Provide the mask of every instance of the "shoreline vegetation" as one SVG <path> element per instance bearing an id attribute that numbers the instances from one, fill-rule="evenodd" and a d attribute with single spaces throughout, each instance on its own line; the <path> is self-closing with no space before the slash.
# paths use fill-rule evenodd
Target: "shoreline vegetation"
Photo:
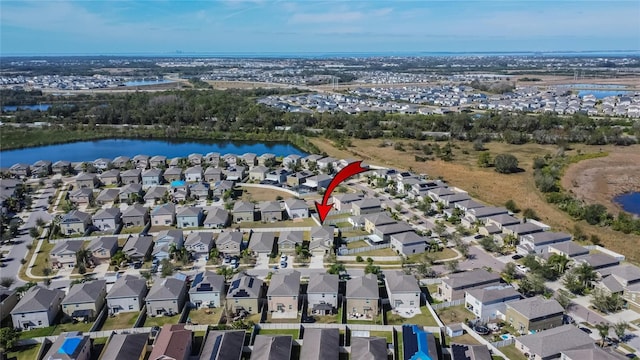
<path id="1" fill-rule="evenodd" d="M 101 127 L 75 126 L 74 130 L 63 126 L 56 125 L 36 128 L 24 127 L 13 127 L 5 126 L 0 133 L 0 151 L 6 151 L 77 142 L 112 139 L 156 140 L 167 141 L 193 142 L 205 141 L 210 142 L 221 141 L 244 142 L 286 142 L 308 153 L 319 153 L 320 151 L 307 137 L 283 131 L 270 133 L 229 132 L 225 133 L 209 131 L 195 127 L 184 127 L 178 132 L 167 136 L 166 129 L 160 126 L 139 128 L 123 127 Z"/>

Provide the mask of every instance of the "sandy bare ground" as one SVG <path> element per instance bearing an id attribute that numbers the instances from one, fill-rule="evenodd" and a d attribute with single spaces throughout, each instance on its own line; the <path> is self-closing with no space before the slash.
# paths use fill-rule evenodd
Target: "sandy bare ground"
<path id="1" fill-rule="evenodd" d="M 640 147 L 634 146 L 626 148 L 614 148 L 610 155 L 606 157 L 587 160 L 571 165 L 567 170 L 562 180 L 562 186 L 578 198 L 590 203 L 600 203 L 606 206 L 610 210 L 616 212 L 621 208 L 611 199 L 617 195 L 629 192 L 640 191 Z"/>

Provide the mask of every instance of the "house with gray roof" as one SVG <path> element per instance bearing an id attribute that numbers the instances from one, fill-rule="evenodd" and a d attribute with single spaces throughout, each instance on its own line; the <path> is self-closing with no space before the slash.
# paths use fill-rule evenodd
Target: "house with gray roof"
<path id="1" fill-rule="evenodd" d="M 204 214 L 202 208 L 194 206 L 190 206 L 186 207 L 183 207 L 177 210 L 176 215 L 176 228 L 192 228 L 199 227 L 202 222 Z"/>
<path id="2" fill-rule="evenodd" d="M 60 241 L 55 244 L 49 253 L 49 261 L 53 268 L 69 267 L 74 267 L 76 262 L 76 252 L 84 246 L 84 242 L 80 240 L 68 240 L 64 241 Z"/>
<path id="3" fill-rule="evenodd" d="M 146 280 L 132 275 L 124 275 L 115 282 L 109 291 L 106 297 L 107 304 L 110 314 L 117 314 L 121 312 L 140 312 L 145 304 L 144 299 L 148 291 Z"/>
<path id="4" fill-rule="evenodd" d="M 264 282 L 258 278 L 241 273 L 237 273 L 231 280 L 227 294 L 226 301 L 226 308 L 236 314 L 238 314 L 244 311 L 250 314 L 256 314 L 260 312 L 260 306 L 263 295 L 263 288 Z"/>
<path id="5" fill-rule="evenodd" d="M 589 349 L 594 348 L 594 340 L 587 334 L 574 325 L 564 325 L 553 329 L 537 332 L 534 334 L 516 337 L 515 342 L 515 347 L 524 354 L 529 354 L 529 359 L 534 360 L 542 360 L 559 358 L 561 353 L 568 350 L 585 349 Z"/>
<path id="6" fill-rule="evenodd" d="M 377 337 L 354 337 L 351 341 L 351 360 L 387 360 L 389 356 L 388 353 L 387 343 L 385 338 Z"/>
<path id="7" fill-rule="evenodd" d="M 106 289 L 106 280 L 94 280 L 73 285 L 61 303 L 63 312 L 70 317 L 82 321 L 91 321 L 95 319 L 105 303 Z"/>
<path id="8" fill-rule="evenodd" d="M 598 271 L 601 276 L 605 276 L 609 274 L 612 267 L 617 266 L 620 262 L 620 260 L 614 257 L 604 253 L 597 252 L 597 253 L 588 254 L 575 257 L 574 260 L 577 264 L 585 263 L 592 267 L 593 269 Z"/>
<path id="9" fill-rule="evenodd" d="M 260 181 L 266 180 L 266 176 L 269 171 L 269 168 L 265 166 L 259 165 L 260 166 L 255 166 L 250 169 L 249 172 L 249 180 Z"/>
<path id="10" fill-rule="evenodd" d="M 399 271 L 386 271 L 384 280 L 389 300 L 390 305 L 393 310 L 412 311 L 420 313 L 421 295 L 422 294 L 415 277 L 411 275 L 407 275 Z"/>
<path id="11" fill-rule="evenodd" d="M 197 308 L 219 308 L 225 303 L 225 280 L 224 276 L 215 273 L 211 271 L 199 272 L 194 277 L 189 292 L 190 303 Z"/>
<path id="12" fill-rule="evenodd" d="M 142 170 L 138 168 L 134 169 L 132 169 L 124 171 L 120 174 L 121 178 L 122 184 L 140 184 L 141 182 L 141 178 Z"/>
<path id="13" fill-rule="evenodd" d="M 367 274 L 363 276 L 349 279 L 346 284 L 346 305 L 347 319 L 354 320 L 374 320 L 379 312 L 379 304 L 380 300 L 377 277 L 373 274 Z"/>
<path id="14" fill-rule="evenodd" d="M 273 274 L 269 286 L 267 293 L 267 306 L 273 318 L 278 318 L 295 319 L 298 315 L 298 310 L 301 303 L 299 294 L 300 292 L 300 272 L 293 270 L 283 270 L 283 271 Z"/>
<path id="15" fill-rule="evenodd" d="M 483 288 L 476 288 L 467 290 L 465 296 L 465 305 L 467 309 L 475 314 L 479 318 L 492 320 L 498 318 L 504 319 L 506 311 L 506 302 L 521 300 L 521 294 L 509 285 L 496 285 Z"/>
<path id="16" fill-rule="evenodd" d="M 15 289 L 9 290 L 11 289 L 0 289 L 0 321 L 4 320 L 5 318 L 9 316 L 11 311 L 16 305 L 18 301 L 18 293 Z"/>
<path id="17" fill-rule="evenodd" d="M 307 360 L 332 360 L 339 359 L 340 343 L 340 339 L 339 328 L 316 329 L 310 328 L 305 330 L 304 335 L 304 339 L 301 351 Z"/>
<path id="18" fill-rule="evenodd" d="M 87 188 L 91 189 L 95 188 L 99 185 L 99 181 L 95 174 L 91 173 L 81 172 L 75 178 L 76 187 L 79 188 Z"/>
<path id="19" fill-rule="evenodd" d="M 59 223 L 61 234 L 70 235 L 78 234 L 82 235 L 86 232 L 91 224 L 91 215 L 85 212 L 78 210 L 73 210 L 63 216 Z"/>
<path id="20" fill-rule="evenodd" d="M 175 314 L 180 314 L 186 301 L 187 285 L 185 280 L 170 277 L 157 279 L 151 288 L 146 298 L 146 305 L 147 315 L 153 317 L 158 315 Z"/>
<path id="21" fill-rule="evenodd" d="M 116 169 L 112 169 L 103 172 L 99 175 L 101 183 L 108 186 L 110 185 L 119 186 L 121 181 L 120 176 L 120 170 Z"/>
<path id="22" fill-rule="evenodd" d="M 264 153 L 259 156 L 258 157 L 258 165 L 267 166 L 267 167 L 272 166 L 275 162 L 276 158 L 275 154 L 269 153 Z"/>
<path id="23" fill-rule="evenodd" d="M 490 273 L 484 269 L 475 269 L 475 270 L 451 274 L 444 278 L 438 286 L 438 291 L 437 296 L 444 301 L 451 301 L 465 298 L 465 291 L 475 288 L 481 288 L 493 285 L 499 285 L 501 282 L 501 278 L 498 274 Z"/>
<path id="24" fill-rule="evenodd" d="M 554 299 L 546 299 L 540 296 L 533 297 L 506 303 L 506 309 L 505 320 L 518 331 L 523 334 L 529 333 L 531 330 L 536 331 L 540 331 L 561 326 L 563 320 L 564 308 Z"/>
<path id="25" fill-rule="evenodd" d="M 250 360 L 282 360 L 291 358 L 291 353 L 293 342 L 291 335 L 256 335 L 251 355 Z"/>
<path id="26" fill-rule="evenodd" d="M 148 189 L 147 189 L 145 194 L 143 198 L 144 198 L 145 202 L 150 205 L 153 205 L 159 202 L 164 198 L 168 191 L 167 187 L 165 186 L 153 186 Z"/>
<path id="27" fill-rule="evenodd" d="M 282 163 L 282 165 L 290 169 L 300 164 L 301 156 L 300 156 L 296 154 L 290 154 L 283 158 Z"/>
<path id="28" fill-rule="evenodd" d="M 566 242 L 556 243 L 549 245 L 545 253 L 550 256 L 550 255 L 555 254 L 569 258 L 572 258 L 583 255 L 588 255 L 590 251 L 586 248 L 573 241 L 564 241 Z"/>
<path id="29" fill-rule="evenodd" d="M 587 347 L 583 349 L 577 349 L 561 351 L 560 359 L 563 360 L 621 360 L 628 359 L 621 354 L 611 349 L 608 350 L 608 351 L 598 347 Z"/>
<path id="30" fill-rule="evenodd" d="M 508 215 L 508 210 L 503 207 L 497 207 L 483 206 L 476 208 L 468 209 L 465 214 L 465 217 L 468 218 L 471 223 L 480 222 L 484 222 L 486 218 L 502 215 Z"/>
<path id="31" fill-rule="evenodd" d="M 55 174 L 60 174 L 64 173 L 66 174 L 70 172 L 71 170 L 71 164 L 69 161 L 63 160 L 59 160 L 61 161 L 56 161 L 52 166 L 52 172 Z"/>
<path id="32" fill-rule="evenodd" d="M 184 245 L 185 248 L 194 254 L 194 257 L 199 257 L 203 258 L 208 257 L 209 253 L 213 246 L 213 233 L 209 232 L 192 232 L 188 234 L 185 240 Z"/>
<path id="33" fill-rule="evenodd" d="M 147 208 L 140 204 L 134 204 L 127 207 L 123 212 L 121 216 L 122 222 L 124 227 L 140 227 L 145 225 L 149 221 L 149 217 L 148 208 Z"/>
<path id="34" fill-rule="evenodd" d="M 195 166 L 197 165 L 201 165 L 203 162 L 203 155 L 198 153 L 190 153 L 187 158 L 190 164 Z"/>
<path id="35" fill-rule="evenodd" d="M 196 165 L 198 166 L 194 166 L 187 168 L 184 172 L 185 180 L 188 182 L 201 182 L 203 178 L 203 171 L 202 166 Z"/>
<path id="36" fill-rule="evenodd" d="M 161 184 L 163 180 L 162 170 L 156 168 L 152 168 L 144 171 L 141 175 L 143 189 L 147 189 L 153 186 L 157 186 Z"/>
<path id="37" fill-rule="evenodd" d="M 498 214 L 500 215 L 495 215 L 484 218 L 485 225 L 493 225 L 497 227 L 501 230 L 503 226 L 515 225 L 521 223 L 521 220 L 515 217 L 508 214 Z"/>
<path id="38" fill-rule="evenodd" d="M 129 164 L 131 160 L 128 156 L 118 156 L 112 161 L 112 165 L 117 168 L 123 168 Z"/>
<path id="39" fill-rule="evenodd" d="M 182 168 L 178 167 L 169 167 L 164 171 L 163 176 L 165 181 L 169 183 L 182 180 L 183 176 Z"/>
<path id="40" fill-rule="evenodd" d="M 151 259 L 151 252 L 154 244 L 152 236 L 130 236 L 123 247 L 122 251 L 127 257 L 133 261 L 145 261 Z"/>
<path id="41" fill-rule="evenodd" d="M 368 214 L 375 213 L 382 211 L 380 199 L 376 198 L 365 198 L 360 200 L 356 201 L 351 204 L 351 213 L 356 216 Z"/>
<path id="42" fill-rule="evenodd" d="M 210 192 L 210 186 L 208 183 L 198 182 L 197 183 L 189 184 L 189 191 L 192 197 L 198 200 L 204 200 L 209 198 Z"/>
<path id="43" fill-rule="evenodd" d="M 107 208 L 105 209 L 101 209 L 93 215 L 92 219 L 93 225 L 101 231 L 109 232 L 113 232 L 120 226 L 121 220 L 121 213 L 119 208 Z"/>
<path id="44" fill-rule="evenodd" d="M 295 253 L 296 246 L 301 246 L 303 242 L 303 231 L 281 231 L 278 240 L 278 252 L 289 254 Z"/>
<path id="45" fill-rule="evenodd" d="M 89 204 L 94 198 L 94 194 L 92 188 L 79 188 L 68 193 L 70 203 L 71 202 L 74 204 Z"/>
<path id="46" fill-rule="evenodd" d="M 152 254 L 154 258 L 160 260 L 164 259 L 168 259 L 170 255 L 170 251 L 172 244 L 178 249 L 182 249 L 184 242 L 184 235 L 182 230 L 177 230 L 164 230 L 159 232 L 156 237 Z"/>
<path id="47" fill-rule="evenodd" d="M 255 204 L 251 202 L 243 201 L 237 201 L 234 206 L 232 213 L 234 222 L 238 223 L 243 222 L 250 222 L 255 221 Z"/>
<path id="48" fill-rule="evenodd" d="M 229 223 L 230 216 L 229 212 L 222 208 L 218 207 L 214 207 L 209 210 L 205 219 L 203 222 L 203 226 L 207 228 L 217 229 L 221 229 L 227 227 Z"/>
<path id="49" fill-rule="evenodd" d="M 545 231 L 543 232 L 537 232 L 520 236 L 520 241 L 517 247 L 518 253 L 524 254 L 528 254 L 532 253 L 541 254 L 546 250 L 547 250 L 549 245 L 571 241 L 573 235 L 562 232 L 557 232 Z"/>
<path id="50" fill-rule="evenodd" d="M 405 222 L 397 222 L 392 224 L 382 225 L 376 226 L 376 227 L 369 239 L 374 242 L 390 242 L 391 236 L 400 234 L 406 232 L 412 232 L 413 228 Z"/>
<path id="51" fill-rule="evenodd" d="M 522 236 L 535 233 L 544 231 L 545 229 L 531 222 L 526 222 L 520 224 L 505 226 L 502 229 L 503 233 L 508 235 L 512 235 L 519 239 Z"/>
<path id="52" fill-rule="evenodd" d="M 339 292 L 339 275 L 315 273 L 309 276 L 309 282 L 307 288 L 307 295 L 308 309 L 312 314 L 319 315 L 329 315 L 337 313 L 338 304 L 340 303 Z"/>
<path id="53" fill-rule="evenodd" d="M 208 164 L 214 167 L 219 167 L 219 163 L 221 158 L 220 153 L 214 152 L 208 152 L 204 157 L 203 161 Z"/>
<path id="54" fill-rule="evenodd" d="M 64 291 L 57 289 L 49 289 L 36 285 L 28 290 L 23 296 L 11 312 L 13 327 L 25 330 L 48 327 L 54 325 L 54 321 L 61 309 L 61 303 L 65 295 Z"/>
<path id="55" fill-rule="evenodd" d="M 176 209 L 175 204 L 170 202 L 156 206 L 150 213 L 151 222 L 153 226 L 170 226 L 174 224 L 176 220 Z"/>
<path id="56" fill-rule="evenodd" d="M 96 198 L 96 203 L 100 205 L 104 205 L 108 203 L 112 203 L 117 199 L 119 199 L 119 196 L 120 190 L 116 188 L 106 188 L 101 191 Z"/>
<path id="57" fill-rule="evenodd" d="M 477 345 L 457 344 L 453 343 L 451 346 L 451 360 L 490 360 L 492 359 L 490 351 L 486 345 Z"/>
<path id="58" fill-rule="evenodd" d="M 413 254 L 419 254 L 425 252 L 427 248 L 427 242 L 425 238 L 419 235 L 413 231 L 409 231 L 396 234 L 390 235 L 390 242 L 391 248 L 400 254 L 405 256 L 409 256 Z"/>
<path id="59" fill-rule="evenodd" d="M 94 262 L 99 263 L 109 263 L 111 258 L 116 252 L 118 248 L 118 238 L 115 236 L 103 236 L 94 239 L 90 242 L 87 248 L 91 253 L 92 258 Z"/>
<path id="60" fill-rule="evenodd" d="M 120 188 L 119 198 L 122 203 L 127 202 L 132 203 L 130 202 L 136 201 L 140 198 L 142 198 L 144 193 L 141 184 L 133 183 L 129 183 Z"/>
<path id="61" fill-rule="evenodd" d="M 204 175 L 204 180 L 210 183 L 215 183 L 220 181 L 223 180 L 223 174 L 221 169 L 219 168 L 213 167 L 209 167 L 205 170 Z"/>
<path id="62" fill-rule="evenodd" d="M 149 164 L 149 162 L 150 156 L 145 154 L 136 154 L 132 159 L 132 160 L 135 165 L 137 169 L 141 169 L 142 170 L 147 168 Z"/>
<path id="63" fill-rule="evenodd" d="M 199 359 L 200 360 L 241 360 L 244 344 L 244 340 L 246 332 L 241 330 L 234 330 L 230 331 L 208 331 Z"/>
<path id="64" fill-rule="evenodd" d="M 347 193 L 341 194 L 333 195 L 332 200 L 333 205 L 336 210 L 340 211 L 344 211 L 351 210 L 352 204 L 362 200 L 363 196 L 357 193 Z"/>
<path id="65" fill-rule="evenodd" d="M 283 220 L 283 212 L 279 201 L 265 201 L 260 203 L 259 207 L 261 216 L 261 221 L 266 222 L 272 222 L 279 221 Z"/>
<path id="66" fill-rule="evenodd" d="M 249 243 L 248 248 L 252 253 L 256 254 L 271 254 L 274 252 L 275 238 L 275 232 L 253 232 L 250 239 Z"/>
<path id="67" fill-rule="evenodd" d="M 113 334 L 106 345 L 106 347 L 101 355 L 100 360 L 118 360 L 127 358 L 138 359 L 143 359 L 147 353 L 147 345 L 149 338 L 149 333 L 123 334 Z"/>
<path id="68" fill-rule="evenodd" d="M 287 214 L 288 218 L 293 220 L 300 219 L 309 218 L 309 208 L 307 204 L 304 200 L 293 198 L 289 198 L 284 201 L 284 207 Z"/>
<path id="69" fill-rule="evenodd" d="M 150 167 L 155 168 L 162 169 L 166 167 L 167 165 L 167 157 L 163 155 L 154 155 L 156 156 L 152 156 L 149 160 L 149 163 Z"/>
<path id="70" fill-rule="evenodd" d="M 309 190 L 310 191 L 316 191 L 320 189 L 326 189 L 331 182 L 333 178 L 332 176 L 325 174 L 320 174 L 307 177 L 301 187 Z"/>
<path id="71" fill-rule="evenodd" d="M 227 232 L 221 232 L 218 236 L 215 243 L 217 248 L 221 254 L 228 255 L 239 255 L 242 249 L 242 245 L 243 237 L 241 232 L 235 231 L 229 231 Z"/>
<path id="72" fill-rule="evenodd" d="M 376 227 L 386 225 L 393 224 L 397 222 L 397 221 L 391 218 L 387 213 L 383 212 L 378 212 L 380 213 L 369 214 L 362 216 L 364 223 L 364 230 L 372 234 L 376 228 Z"/>

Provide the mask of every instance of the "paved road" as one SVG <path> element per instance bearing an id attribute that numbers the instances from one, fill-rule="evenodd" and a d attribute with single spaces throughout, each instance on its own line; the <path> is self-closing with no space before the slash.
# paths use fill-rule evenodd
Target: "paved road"
<path id="1" fill-rule="evenodd" d="M 33 203 L 32 207 L 32 211 L 20 213 L 20 217 L 24 220 L 24 224 L 20 228 L 20 235 L 13 240 L 13 244 L 9 253 L 6 257 L 3 268 L 0 269 L 3 277 L 14 277 L 16 280 L 12 287 L 17 287 L 26 283 L 18 278 L 19 269 L 22 265 L 20 261 L 26 256 L 28 252 L 27 245 L 32 243 L 32 239 L 29 233 L 29 228 L 36 226 L 36 221 L 40 218 L 47 222 L 51 220 L 52 216 L 47 211 L 49 196 L 54 196 L 55 190 L 51 184 L 53 180 L 49 179 L 45 182 L 46 186 L 35 194 L 32 194 Z"/>

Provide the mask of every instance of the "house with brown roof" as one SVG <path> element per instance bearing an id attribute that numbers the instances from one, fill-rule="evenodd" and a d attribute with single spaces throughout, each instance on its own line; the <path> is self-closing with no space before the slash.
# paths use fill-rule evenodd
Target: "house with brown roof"
<path id="1" fill-rule="evenodd" d="M 188 360 L 190 357 L 192 347 L 193 337 L 192 331 L 185 329 L 185 324 L 164 324 L 153 345 L 153 348 L 149 356 L 148 360 Z"/>

